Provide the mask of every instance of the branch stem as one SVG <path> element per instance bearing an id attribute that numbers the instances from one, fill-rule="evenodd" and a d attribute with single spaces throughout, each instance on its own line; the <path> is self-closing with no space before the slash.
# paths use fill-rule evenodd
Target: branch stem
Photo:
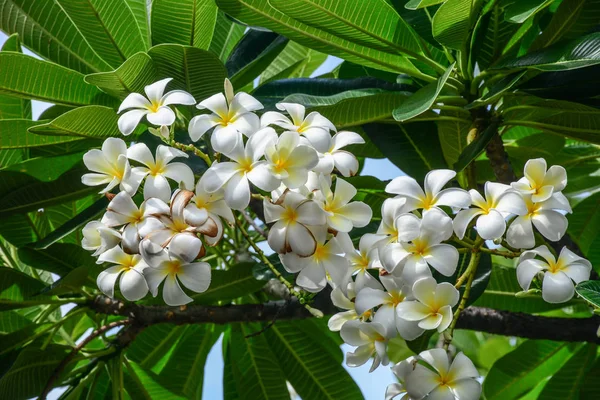
<path id="1" fill-rule="evenodd" d="M 174 140 L 170 140 L 169 144 L 174 147 L 183 151 L 187 151 L 192 152 L 197 156 L 201 158 L 209 167 L 211 166 L 212 162 L 209 156 L 193 145 L 188 145 L 181 143 L 177 142 Z"/>

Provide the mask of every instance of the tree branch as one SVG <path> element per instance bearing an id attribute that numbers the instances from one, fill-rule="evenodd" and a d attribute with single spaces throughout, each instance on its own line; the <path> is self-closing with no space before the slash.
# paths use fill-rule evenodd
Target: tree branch
<path id="1" fill-rule="evenodd" d="M 217 306 L 194 305 L 177 307 L 159 306 L 144 306 L 112 299 L 99 295 L 89 306 L 98 313 L 124 316 L 133 321 L 132 327 L 143 327 L 160 323 L 185 324 L 195 324 L 206 323 L 223 324 L 241 322 L 270 322 L 274 320 L 294 320 L 314 317 L 294 298 L 288 301 L 273 301 L 263 304 L 252 304 Z M 471 306 L 462 311 L 455 328 L 479 331 L 508 336 L 514 336 L 526 338 L 578 342 L 584 341 L 600 343 L 596 334 L 600 321 L 598 316 L 580 319 L 544 317 Z M 330 302 L 323 301 L 318 307 L 326 314 L 330 315 L 338 311 Z"/>
<path id="2" fill-rule="evenodd" d="M 509 160 L 508 155 L 505 150 L 502 139 L 497 132 L 492 138 L 486 148 L 486 153 L 498 182 L 506 184 L 509 184 L 517 179 Z"/>

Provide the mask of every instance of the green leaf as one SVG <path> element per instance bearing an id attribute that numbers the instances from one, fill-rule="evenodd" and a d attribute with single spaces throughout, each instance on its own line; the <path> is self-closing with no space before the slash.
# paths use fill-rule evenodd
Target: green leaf
<path id="1" fill-rule="evenodd" d="M 69 17 L 57 2 L 44 0 L 0 0 L 0 29 L 10 34 L 18 33 L 25 46 L 41 56 L 70 69 L 84 73 L 89 73 L 110 70 L 110 66 L 98 56 Z M 37 73 L 33 80 L 25 79 L 24 82 L 32 82 L 44 77 L 44 73 Z M 10 70 L 3 66 L 1 70 Z"/>
<path id="2" fill-rule="evenodd" d="M 596 357 L 596 353 L 597 345 L 590 343 L 585 345 L 576 353 L 572 356 L 564 366 L 553 375 L 545 386 L 539 397 L 540 399 L 557 400 L 577 398 L 583 381 L 588 371 L 591 367 Z"/>
<path id="3" fill-rule="evenodd" d="M 513 350 L 514 346 L 510 342 L 511 338 L 500 336 L 496 336 L 489 338 L 477 349 L 478 364 L 489 370 L 497 360 L 504 356 Z"/>
<path id="4" fill-rule="evenodd" d="M 435 124 L 431 122 L 415 122 L 407 124 L 384 124 L 376 123 L 363 125 L 363 128 L 368 136 L 386 158 L 408 175 L 422 182 L 427 173 L 433 169 L 446 167 L 443 158 L 442 149 L 438 138 Z"/>
<path id="5" fill-rule="evenodd" d="M 87 266 L 80 266 L 75 268 L 54 282 L 43 289 L 39 294 L 50 295 L 61 295 L 80 292 L 82 287 L 88 279 L 88 275 L 91 269 Z"/>
<path id="6" fill-rule="evenodd" d="M 0 119 L 31 119 L 31 101 L 7 95 L 0 94 Z M 18 34 L 15 33 L 7 38 L 2 47 L 1 51 L 17 52 L 22 53 L 21 43 Z M 41 117 L 37 119 L 45 119 Z"/>
<path id="7" fill-rule="evenodd" d="M 229 15 L 250 25 L 258 25 L 274 31 L 298 43 L 321 52 L 340 57 L 346 60 L 367 66 L 394 72 L 402 72 L 414 75 L 432 82 L 434 79 L 421 73 L 407 58 L 401 55 L 382 51 L 363 45 L 355 43 L 299 21 L 286 15 L 274 7 L 268 2 L 261 0 L 216 0 L 218 6 Z M 363 7 L 374 8 L 374 2 L 356 2 L 357 7 Z M 382 11 L 388 9 L 389 5 L 382 1 L 378 3 L 384 4 L 379 11 L 375 11 L 377 15 Z M 353 7 L 348 9 L 355 9 L 353 2 Z M 388 18 L 394 18 L 393 14 Z"/>
<path id="8" fill-rule="evenodd" d="M 434 5 L 439 4 L 444 2 L 444 0 L 410 0 L 405 4 L 405 8 L 410 10 L 414 10 L 427 7 Z"/>
<path id="9" fill-rule="evenodd" d="M 504 125 L 518 125 L 542 130 L 546 132 L 569 137 L 576 139 L 598 144 L 600 143 L 600 111 L 595 108 L 576 103 L 564 101 L 539 99 L 532 96 L 516 96 L 505 100 L 503 109 Z"/>
<path id="10" fill-rule="evenodd" d="M 455 164 L 467 146 L 467 136 L 472 124 L 470 120 L 466 120 L 464 115 L 461 113 L 442 110 L 439 116 L 453 118 L 450 120 L 442 120 L 437 123 L 438 135 L 446 161 L 449 167 Z"/>
<path id="11" fill-rule="evenodd" d="M 147 44 L 137 24 L 133 13 L 125 0 L 89 0 L 85 1 L 73 0 L 56 0 L 76 26 L 80 32 L 98 55 L 112 67 L 116 67 L 135 53 L 147 50 Z M 139 29 L 131 29 L 132 26 Z"/>
<path id="12" fill-rule="evenodd" d="M 218 301 L 230 300 L 236 298 L 258 291 L 264 286 L 265 282 L 254 279 L 253 271 L 254 263 L 247 262 L 237 264 L 227 270 L 213 270 L 212 273 L 211 285 L 207 291 L 192 296 L 195 302 L 201 304 L 209 304 Z"/>
<path id="13" fill-rule="evenodd" d="M 5 120 L 0 120 L 0 130 L 3 134 L 0 137 L 0 149 L 18 149 L 53 145 L 59 143 L 63 143 L 77 141 L 82 139 L 69 137 L 49 136 L 41 136 L 30 133 L 27 129 L 43 123 L 46 121 L 34 121 L 23 119 L 7 119 Z"/>
<path id="14" fill-rule="evenodd" d="M 221 334 L 223 328 L 210 324 L 205 325 L 193 325 L 187 326 L 176 346 L 170 354 L 169 359 L 159 375 L 165 383 L 169 389 L 188 398 L 202 398 L 204 370 L 207 357 L 209 352 Z"/>
<path id="15" fill-rule="evenodd" d="M 475 32 L 472 38 L 472 47 L 473 51 L 471 63 L 475 60 L 479 66 L 480 70 L 485 70 L 497 60 L 500 58 L 507 45 L 519 28 L 519 25 L 509 22 L 504 19 L 504 9 L 500 2 L 495 2 L 491 10 L 480 17 L 475 28 Z"/>
<path id="16" fill-rule="evenodd" d="M 230 341 L 229 356 L 232 366 L 234 381 L 241 399 L 255 400 L 264 399 L 272 399 L 289 400 L 289 395 L 283 373 L 268 343 L 264 334 L 247 338 L 245 336 L 260 330 L 262 325 L 256 324 L 234 324 L 232 328 Z"/>
<path id="17" fill-rule="evenodd" d="M 430 343 L 435 331 L 431 330 L 426 330 L 422 335 L 417 338 L 413 340 L 406 341 L 407 346 L 414 354 L 418 354 L 432 347 Z"/>
<path id="18" fill-rule="evenodd" d="M 149 17 L 150 11 L 146 0 L 125 0 L 125 1 L 131 10 L 135 18 L 138 27 L 141 33 L 144 42 L 146 47 L 150 47 L 151 40 L 150 39 L 150 32 L 149 25 L 150 19 Z"/>
<path id="19" fill-rule="evenodd" d="M 583 253 L 586 254 L 590 249 L 594 241 L 598 236 L 600 232 L 600 191 L 586 198 L 575 206 L 573 215 L 569 219 L 568 231 L 571 238 L 576 242 Z"/>
<path id="20" fill-rule="evenodd" d="M 538 37 L 534 41 L 529 49 L 530 52 L 547 47 L 559 41 L 577 20 L 584 7 L 586 0 L 571 0 L 569 1 L 563 1 L 553 15 L 549 23 Z"/>
<path id="21" fill-rule="evenodd" d="M 209 50 L 217 55 L 222 62 L 225 62 L 233 49 L 244 34 L 245 28 L 244 26 L 231 20 L 223 11 L 218 10 L 214 33 L 209 48 Z"/>
<path id="22" fill-rule="evenodd" d="M 596 308 L 600 308 L 600 282 L 596 281 L 585 281 L 578 284 L 575 288 L 576 292 L 580 296 L 585 300 Z"/>
<path id="23" fill-rule="evenodd" d="M 154 373 L 146 370 L 134 362 L 130 361 L 125 363 L 127 368 L 126 383 L 127 392 L 133 400 L 142 399 L 170 400 L 173 399 L 178 400 L 182 400 L 186 397 L 176 395 L 165 386 Z"/>
<path id="24" fill-rule="evenodd" d="M 567 42 L 561 42 L 547 48 L 535 51 L 518 58 L 507 59 L 503 62 L 501 62 L 493 69 L 516 69 L 527 68 L 544 71 L 561 71 L 580 68 L 595 65 L 600 63 L 600 32 L 596 32 Z"/>
<path id="25" fill-rule="evenodd" d="M 0 267 L 0 311 L 4 311 L 32 306 L 39 303 L 36 301 L 30 302 L 29 300 L 43 289 L 44 285 L 43 283 L 15 269 L 4 267 Z M 44 300 L 43 296 L 35 300 Z"/>
<path id="26" fill-rule="evenodd" d="M 36 269 L 52 272 L 60 276 L 64 276 L 78 267 L 84 266 L 90 269 L 96 266 L 96 260 L 90 253 L 82 248 L 79 244 L 65 243 L 56 243 L 46 249 L 38 250 L 28 247 L 23 247 L 18 250 L 19 259 L 24 263 Z"/>
<path id="27" fill-rule="evenodd" d="M 449 66 L 443 76 L 439 78 L 437 82 L 428 84 L 410 96 L 408 98 L 405 102 L 393 111 L 393 116 L 395 120 L 402 122 L 409 120 L 423 113 L 432 107 L 447 81 L 455 66 L 454 62 L 453 64 Z"/>
<path id="28" fill-rule="evenodd" d="M 0 93 L 12 95 L 23 98 L 35 99 L 58 104 L 75 106 L 93 104 L 112 105 L 116 102 L 96 88 L 84 82 L 82 74 L 58 65 L 15 52 L 0 52 L 0 69 L 5 72 L 0 75 Z"/>
<path id="29" fill-rule="evenodd" d="M 288 39 L 272 32 L 266 32 L 255 30 L 249 30 L 239 42 L 232 52 L 226 64 L 227 71 L 233 86 L 240 88 L 251 82 L 264 71 L 269 64 L 281 53 L 288 43 Z"/>
<path id="30" fill-rule="evenodd" d="M 491 123 L 486 129 L 469 144 L 464 149 L 456 163 L 453 165 L 453 169 L 457 172 L 461 172 L 465 168 L 483 152 L 498 130 L 498 123 Z"/>
<path id="31" fill-rule="evenodd" d="M 169 324 L 160 324 L 151 326 L 143 330 L 130 345 L 127 350 L 127 356 L 129 360 L 133 360 L 142 367 L 155 373 L 160 373 L 169 358 L 169 356 L 181 337 L 186 328 L 183 326 L 173 326 Z"/>
<path id="32" fill-rule="evenodd" d="M 521 71 L 521 72 L 509 75 L 503 78 L 495 84 L 479 99 L 473 101 L 465 107 L 466 110 L 474 108 L 488 105 L 493 103 L 499 100 L 503 95 L 509 91 L 516 85 L 520 82 L 523 77 L 527 75 L 528 71 Z"/>
<path id="33" fill-rule="evenodd" d="M 339 93 L 329 96 L 317 96 L 302 94 L 293 94 L 284 98 L 282 102 L 290 102 L 302 104 L 306 107 L 326 106 L 338 103 L 343 100 L 347 99 L 367 96 L 371 96 L 376 94 L 385 93 L 385 91 L 378 89 L 357 89 Z"/>
<path id="34" fill-rule="evenodd" d="M 313 50 L 294 42 L 288 42 L 285 48 L 269 66 L 261 73 L 260 80 L 260 84 L 276 79 L 284 78 L 303 77 L 307 77 L 323 63 L 328 55 Z M 285 73 L 285 76 L 280 75 Z"/>
<path id="35" fill-rule="evenodd" d="M 4 312 L 0 315 L 0 334 L 4 335 L 21 329 L 31 324 L 31 319 L 24 316 L 15 311 L 10 311 Z M 7 336 L 1 336 L 4 338 Z"/>
<path id="36" fill-rule="evenodd" d="M 180 45 L 166 44 L 153 47 L 148 53 L 155 63 L 158 73 L 157 79 L 172 77 L 173 81 L 169 84 L 171 89 L 180 89 L 185 90 L 190 93 L 199 101 L 223 90 L 223 82 L 227 75 L 225 68 L 221 62 L 213 53 L 192 47 Z"/>
<path id="37" fill-rule="evenodd" d="M 507 400 L 518 399 L 529 390 L 533 388 L 541 381 L 557 372 L 565 363 L 575 349 L 577 345 L 559 342 L 527 340 L 517 348 L 500 359 L 492 366 L 483 384 L 483 392 L 487 400 Z"/>
<path id="38" fill-rule="evenodd" d="M 213 0 L 154 0 L 152 3 L 151 22 L 152 32 L 152 40 L 153 44 L 172 43 L 191 46 L 206 50 L 209 48 L 213 36 L 213 32 L 217 18 L 217 13 L 218 9 Z"/>
<path id="39" fill-rule="evenodd" d="M 515 23 L 522 23 L 530 17 L 535 14 L 539 12 L 553 3 L 553 0 L 520 0 L 516 1 L 510 1 L 506 8 L 505 17 L 506 20 Z"/>
<path id="40" fill-rule="evenodd" d="M 581 386 L 580 397 L 582 399 L 594 399 L 600 397 L 600 383 L 597 378 L 600 373 L 600 359 L 598 359 L 592 367 L 587 373 L 584 378 Z"/>
<path id="41" fill-rule="evenodd" d="M 110 137 L 122 137 L 117 124 L 119 117 L 116 112 L 112 108 L 100 106 L 88 106 L 77 108 L 68 112 L 45 124 L 35 126 L 29 129 L 29 132 L 40 135 L 80 137 L 103 139 Z M 142 126 L 138 126 L 134 135 L 138 134 L 144 130 Z"/>
<path id="42" fill-rule="evenodd" d="M 264 333 L 271 348 L 286 378 L 292 385 L 298 394 L 304 399 L 363 399 L 362 395 L 356 384 L 341 364 L 341 359 L 333 355 L 324 345 L 326 341 L 321 339 L 322 333 L 315 335 L 308 335 L 303 326 L 312 321 L 291 321 L 287 322 L 279 321 Z M 338 346 L 334 349 L 340 354 Z"/>
<path id="43" fill-rule="evenodd" d="M 5 335 L 0 335 L 1 340 L 0 343 L 0 355 L 4 355 L 29 343 L 44 335 L 54 327 L 54 324 L 49 322 L 43 323 L 30 323 L 28 325 L 20 329 Z M 2 313 L 6 315 L 6 312 Z M 17 313 L 13 311 L 12 313 Z"/>
<path id="44" fill-rule="evenodd" d="M 156 81 L 157 71 L 153 61 L 147 53 L 137 53 L 124 62 L 120 67 L 113 71 L 109 72 L 104 72 L 86 75 L 84 79 L 89 84 L 95 85 L 104 91 L 116 97 L 124 98 L 130 93 L 142 93 L 145 86 L 150 84 Z"/>
<path id="45" fill-rule="evenodd" d="M 458 50 L 462 50 L 468 40 L 469 34 L 474 22 L 474 18 L 478 15 L 475 8 L 479 2 L 472 0 L 447 0 L 441 6 L 435 14 L 432 21 L 433 33 L 434 38 L 441 44 L 452 49 Z"/>

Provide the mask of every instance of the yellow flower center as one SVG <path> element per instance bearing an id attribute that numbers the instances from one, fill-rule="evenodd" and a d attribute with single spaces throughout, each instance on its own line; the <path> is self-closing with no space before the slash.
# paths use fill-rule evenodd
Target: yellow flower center
<path id="1" fill-rule="evenodd" d="M 174 219 L 172 226 L 171 225 L 171 230 L 175 232 L 185 232 L 188 228 L 189 226 L 182 220 L 176 219 L 175 221 Z"/>
<path id="2" fill-rule="evenodd" d="M 298 215 L 296 209 L 287 206 L 282 214 L 282 220 L 284 220 L 288 222 L 296 222 Z"/>
<path id="3" fill-rule="evenodd" d="M 164 173 L 165 169 L 165 165 L 164 165 L 161 163 L 156 163 L 149 168 L 149 174 L 153 176 L 160 175 Z"/>
<path id="4" fill-rule="evenodd" d="M 169 261 L 167 264 L 168 273 L 172 275 L 175 275 L 179 273 L 181 268 L 181 262 L 177 260 L 172 260 L 174 261 Z"/>
<path id="5" fill-rule="evenodd" d="M 413 242 L 413 254 L 418 255 L 424 256 L 427 255 L 428 242 L 417 239 L 416 238 Z"/>
<path id="6" fill-rule="evenodd" d="M 324 245 L 319 244 L 318 243 L 314 254 L 313 255 L 314 259 L 318 261 L 321 260 L 328 258 L 328 254 L 326 250 Z"/>
<path id="7" fill-rule="evenodd" d="M 433 196 L 430 195 L 432 194 L 427 193 L 425 197 L 421 199 L 422 203 L 422 208 L 426 210 L 428 210 L 435 205 Z"/>
<path id="8" fill-rule="evenodd" d="M 159 102 L 153 101 L 152 101 L 150 106 L 147 109 L 152 112 L 155 113 L 157 112 L 161 105 Z"/>
<path id="9" fill-rule="evenodd" d="M 248 173 L 252 171 L 253 167 L 253 163 L 251 159 L 241 159 L 239 163 L 239 170 L 245 173 Z"/>
<path id="10" fill-rule="evenodd" d="M 539 203 L 527 202 L 528 215 L 531 216 L 533 216 L 537 214 L 540 208 L 541 207 Z"/>
<path id="11" fill-rule="evenodd" d="M 403 300 L 404 302 L 405 297 L 401 292 L 393 291 L 391 292 L 389 292 L 389 293 L 391 297 L 391 303 L 394 307 L 401 303 Z"/>

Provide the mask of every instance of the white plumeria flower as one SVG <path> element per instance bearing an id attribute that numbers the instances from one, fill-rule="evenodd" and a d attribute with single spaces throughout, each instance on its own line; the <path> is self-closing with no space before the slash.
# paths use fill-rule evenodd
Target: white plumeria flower
<path id="1" fill-rule="evenodd" d="M 428 364 L 431 368 L 425 366 L 418 363 L 413 364 L 415 369 L 406 377 L 406 388 L 410 398 L 415 399 L 426 399 L 463 400 L 479 400 L 481 393 L 481 385 L 477 380 L 479 373 L 469 358 L 462 353 L 458 353 L 452 362 L 445 350 L 437 348 L 424 351 L 419 354 L 418 358 Z"/>
<path id="2" fill-rule="evenodd" d="M 138 93 L 132 93 L 127 96 L 121 104 L 118 110 L 118 114 L 127 109 L 132 109 L 121 116 L 118 121 L 119 130 L 125 135 L 131 134 L 137 126 L 142 118 L 145 116 L 149 123 L 158 126 L 169 126 L 173 124 L 176 118 L 175 114 L 168 105 L 180 104 L 183 105 L 194 105 L 197 101 L 188 93 L 181 90 L 174 90 L 164 94 L 165 88 L 172 78 L 166 78 L 145 87 L 144 90 L 147 98 Z"/>
<path id="3" fill-rule="evenodd" d="M 359 166 L 357 158 L 351 153 L 340 148 L 353 144 L 364 144 L 365 142 L 363 138 L 355 132 L 345 131 L 340 131 L 332 137 L 330 148 L 325 152 L 319 154 L 319 162 L 314 169 L 314 171 L 330 175 L 335 167 L 344 177 L 354 176 L 358 172 Z"/>
<path id="4" fill-rule="evenodd" d="M 423 209 L 427 211 L 440 206 L 449 206 L 455 208 L 467 208 L 471 203 L 471 198 L 466 191 L 458 188 L 450 188 L 442 190 L 445 185 L 456 176 L 456 172 L 451 170 L 441 169 L 431 171 L 425 176 L 424 191 L 420 186 L 415 179 L 408 176 L 401 176 L 394 179 L 386 186 L 386 192 L 396 194 L 397 197 L 406 198 L 406 212 L 418 209 Z"/>
<path id="5" fill-rule="evenodd" d="M 275 222 L 275 224 L 270 228 L 268 236 L 268 244 L 274 251 L 280 254 L 292 252 L 301 257 L 308 257 L 315 253 L 317 246 L 317 242 L 313 233 L 308 227 L 315 226 L 324 229 L 326 222 L 326 218 L 325 214 L 316 202 L 312 201 L 297 193 L 289 191 L 284 194 L 275 205 L 265 198 L 264 205 L 265 222 L 269 224 Z"/>
<path id="6" fill-rule="evenodd" d="M 385 366 L 389 364 L 389 359 L 387 353 L 387 344 L 390 338 L 384 326 L 375 322 L 369 323 L 356 320 L 345 322 L 341 329 L 340 334 L 345 343 L 354 346 L 358 346 L 354 352 L 348 352 L 346 356 L 346 364 L 350 367 L 357 367 L 363 365 L 370 359 L 372 355 L 375 355 L 370 371 L 373 371 L 381 364 Z"/>
<path id="7" fill-rule="evenodd" d="M 437 284 L 434 278 L 429 277 L 421 279 L 415 282 L 412 288 L 412 293 L 416 301 L 405 301 L 397 305 L 396 311 L 399 318 L 409 321 L 418 321 L 418 326 L 422 329 L 427 330 L 436 329 L 441 333 L 449 327 L 453 319 L 452 308 L 458 303 L 459 297 L 459 292 L 452 284 L 445 282 Z"/>
<path id="8" fill-rule="evenodd" d="M 266 145 L 278 137 L 272 128 L 266 128 L 257 132 L 249 139 L 244 149 L 243 143 L 239 140 L 230 153 L 225 153 L 232 161 L 215 163 L 204 173 L 203 184 L 206 191 L 212 194 L 223 188 L 225 202 L 231 209 L 244 210 L 249 204 L 251 195 L 250 182 L 262 190 L 269 191 L 275 190 L 280 185 L 280 180 L 273 176 L 266 162 L 258 160 L 263 156 Z"/>
<path id="9" fill-rule="evenodd" d="M 314 200 L 313 192 L 320 190 L 320 180 L 322 176 L 328 182 L 330 187 L 332 181 L 330 175 L 326 175 L 318 174 L 312 171 L 308 171 L 308 178 L 305 184 L 295 189 L 291 189 L 282 183 L 279 187 L 271 192 L 271 198 L 273 202 L 277 202 L 277 201 L 284 193 L 288 191 L 292 191 L 300 194 L 308 198 L 312 196 Z"/>
<path id="10" fill-rule="evenodd" d="M 516 217 L 509 226 L 507 231 L 506 238 L 509 245 L 515 248 L 527 249 L 535 246 L 535 238 L 533 230 L 533 226 L 545 237 L 549 240 L 554 241 L 560 240 L 564 235 L 568 226 L 568 221 L 564 214 L 572 212 L 568 199 L 561 193 L 555 193 L 545 201 L 536 203 L 532 201 L 532 195 L 523 194 L 522 196 L 527 208 L 527 213 Z"/>
<path id="11" fill-rule="evenodd" d="M 235 224 L 235 219 L 232 210 L 228 207 L 224 199 L 223 189 L 209 194 L 205 189 L 204 183 L 205 175 L 203 175 L 197 184 L 194 195 L 186 206 L 183 212 L 184 219 L 187 224 L 197 226 L 202 226 L 209 217 L 216 223 L 218 230 L 217 235 L 213 237 L 205 236 L 206 243 L 210 246 L 214 246 L 223 236 L 223 224 L 220 217 L 224 218 L 229 224 Z"/>
<path id="12" fill-rule="evenodd" d="M 442 243 L 452 235 L 452 220 L 442 211 L 435 209 L 426 213 L 421 221 L 413 214 L 404 214 L 398 217 L 396 221 L 399 231 L 399 243 L 391 243 L 380 249 L 380 255 L 383 266 L 387 271 L 403 277 L 407 282 L 412 283 L 421 278 L 431 276 L 430 266 L 445 276 L 451 276 L 455 271 L 458 264 L 459 256 L 458 250 L 451 245 Z"/>
<path id="13" fill-rule="evenodd" d="M 102 223 L 109 227 L 116 227 L 126 225 L 122 233 L 122 243 L 123 249 L 129 253 L 138 253 L 140 238 L 139 229 L 144 229 L 143 227 L 149 217 L 163 215 L 168 215 L 170 212 L 169 206 L 161 200 L 156 198 L 151 198 L 143 202 L 139 208 L 134 202 L 131 197 L 127 192 L 121 192 L 112 199 L 107 208 L 107 211 L 102 218 Z"/>
<path id="14" fill-rule="evenodd" d="M 312 147 L 300 144 L 298 133 L 286 131 L 282 133 L 280 137 L 276 140 L 271 141 L 265 148 L 265 157 L 271 174 L 288 188 L 293 189 L 299 188 L 307 182 L 308 176 L 308 171 L 314 167 L 318 162 L 318 157 L 317 153 Z"/>
<path id="15" fill-rule="evenodd" d="M 270 111 L 263 114 L 260 121 L 262 127 L 272 125 L 276 125 L 288 131 L 296 132 L 300 135 L 304 136 L 311 145 L 318 151 L 322 153 L 327 152 L 331 147 L 331 139 L 330 130 L 335 132 L 336 128 L 329 120 L 317 112 L 312 112 L 305 118 L 305 107 L 299 104 L 291 103 L 279 103 L 275 106 L 280 110 L 287 111 L 291 119 L 281 113 Z"/>
<path id="16" fill-rule="evenodd" d="M 136 301 L 145 297 L 148 292 L 148 287 L 145 279 L 143 275 L 143 270 L 148 267 L 140 254 L 126 254 L 120 246 L 115 246 L 99 256 L 97 263 L 109 263 L 114 265 L 99 273 L 97 280 L 97 284 L 100 290 L 106 295 L 112 298 L 114 297 L 114 287 L 117 280 L 120 276 L 119 285 L 120 291 L 127 300 L 132 301 Z"/>
<path id="17" fill-rule="evenodd" d="M 296 278 L 296 284 L 305 290 L 314 293 L 321 291 L 326 285 L 329 277 L 334 288 L 345 284 L 348 280 L 350 273 L 350 266 L 348 260 L 342 256 L 343 251 L 335 237 L 326 242 L 327 232 L 321 227 L 312 230 L 316 244 L 315 252 L 308 257 L 299 255 L 289 252 L 280 256 L 281 261 L 286 270 L 291 273 L 298 274 Z"/>
<path id="18" fill-rule="evenodd" d="M 211 281 L 211 266 L 205 262 L 195 262 L 202 248 L 200 241 L 195 239 L 190 235 L 179 235 L 171 241 L 168 249 L 155 256 L 148 258 L 149 268 L 144 269 L 144 275 L 147 280 L 149 288 L 153 296 L 157 297 L 159 285 L 164 281 L 163 292 L 163 298 L 166 304 L 172 306 L 184 305 L 193 301 L 181 288 L 180 283 L 188 289 L 197 293 L 201 293 L 207 290 Z"/>
<path id="19" fill-rule="evenodd" d="M 356 295 L 354 282 L 349 282 L 344 291 L 341 285 L 337 287 L 331 292 L 330 298 L 333 304 L 338 308 L 345 310 L 345 311 L 334 314 L 328 321 L 328 326 L 331 331 L 340 331 L 343 325 L 348 321 L 359 319 L 366 321 L 371 319 L 373 312 L 369 310 L 361 315 L 356 312 L 355 303 L 355 299 Z"/>
<path id="20" fill-rule="evenodd" d="M 394 242 L 398 240 L 399 233 L 397 224 L 396 223 L 396 219 L 401 215 L 407 212 L 405 205 L 406 205 L 406 198 L 391 198 L 384 201 L 382 205 L 382 220 L 379 227 L 378 226 L 377 234 L 387 236 L 387 239 L 380 243 Z"/>
<path id="21" fill-rule="evenodd" d="M 262 109 L 263 105 L 253 97 L 243 91 L 234 95 L 230 82 L 226 78 L 225 83 L 225 95 L 221 93 L 216 94 L 201 102 L 197 106 L 198 110 L 208 109 L 213 113 L 196 116 L 190 121 L 189 128 L 190 137 L 194 142 L 198 140 L 209 130 L 214 127 L 211 137 L 211 145 L 216 152 L 229 153 L 237 143 L 242 141 L 242 134 L 249 137 L 259 130 L 260 126 L 259 117 L 252 112 Z"/>
<path id="22" fill-rule="evenodd" d="M 382 239 L 383 235 L 371 234 L 364 234 L 359 241 L 358 252 L 355 248 L 350 237 L 347 233 L 338 233 L 336 237 L 345 254 L 345 256 L 350 262 L 352 272 L 356 274 L 355 283 L 356 287 L 356 291 L 360 291 L 365 286 L 377 288 L 378 284 L 377 280 L 366 270 L 373 269 L 381 270 L 382 266 L 379 257 L 379 253 L 377 245 Z"/>
<path id="23" fill-rule="evenodd" d="M 147 167 L 134 167 L 135 170 L 147 177 L 144 186 L 144 199 L 157 198 L 167 203 L 171 195 L 171 188 L 167 179 L 168 177 L 178 183 L 183 183 L 184 188 L 191 189 L 194 184 L 194 175 L 190 167 L 180 162 L 170 162 L 177 157 L 188 157 L 188 155 L 182 151 L 163 145 L 159 145 L 156 150 L 156 160 L 145 143 L 137 143 L 130 147 L 127 152 L 127 158 L 137 161 L 145 165 Z"/>
<path id="24" fill-rule="evenodd" d="M 100 221 L 91 221 L 86 224 L 82 230 L 83 236 L 81 243 L 82 248 L 89 251 L 93 251 L 92 255 L 97 256 L 114 247 L 121 241 L 121 234 L 117 231 L 111 228 L 110 228 Z"/>
<path id="25" fill-rule="evenodd" d="M 127 191 L 131 196 L 135 194 L 144 176 L 131 169 L 127 156 L 127 146 L 122 139 L 114 138 L 108 138 L 103 142 L 101 150 L 93 149 L 84 154 L 83 159 L 84 163 L 88 169 L 94 172 L 82 175 L 82 183 L 88 186 L 95 186 L 108 184 L 100 193 L 102 194 L 108 192 L 118 185 L 121 191 Z"/>
<path id="26" fill-rule="evenodd" d="M 335 191 L 332 193 L 328 180 L 321 176 L 320 181 L 320 190 L 315 197 L 320 203 L 327 216 L 327 223 L 329 227 L 338 232 L 349 232 L 355 227 L 364 227 L 370 222 L 373 214 L 371 208 L 362 201 L 350 202 L 357 193 L 356 187 L 338 177 L 336 181 Z"/>
<path id="27" fill-rule="evenodd" d="M 416 322 L 408 321 L 398 317 L 396 310 L 398 305 L 407 300 L 412 300 L 411 288 L 401 278 L 390 275 L 385 275 L 380 277 L 382 285 L 378 283 L 378 287 L 374 288 L 370 287 L 364 287 L 357 292 L 355 301 L 356 305 L 356 313 L 363 314 L 372 309 L 379 306 L 374 316 L 373 321 L 382 324 L 388 333 L 389 338 L 397 331 L 404 340 L 413 340 L 420 336 L 423 332 Z"/>
<path id="28" fill-rule="evenodd" d="M 520 256 L 517 268 L 517 277 L 520 285 L 524 290 L 528 290 L 534 277 L 539 274 L 543 273 L 542 290 L 542 296 L 545 301 L 551 303 L 560 303 L 568 301 L 574 296 L 574 285 L 589 279 L 592 267 L 591 263 L 587 260 L 578 256 L 564 246 L 557 260 L 544 244 L 532 250 L 526 251 Z M 545 261 L 535 258 L 537 256 L 542 257 Z"/>
<path id="29" fill-rule="evenodd" d="M 459 211 L 453 221 L 454 231 L 461 240 L 464 236 L 467 228 L 473 218 L 478 217 L 476 222 L 477 232 L 482 239 L 489 240 L 498 239 L 504 235 L 506 228 L 506 224 L 505 217 L 510 214 L 519 215 L 523 215 L 527 213 L 527 209 L 524 201 L 519 193 L 510 190 L 510 186 L 499 183 L 490 182 L 486 182 L 484 189 L 485 193 L 485 200 L 480 193 L 473 189 L 469 191 L 472 203 L 476 208 L 472 208 Z"/>
<path id="30" fill-rule="evenodd" d="M 385 396 L 385 400 L 390 400 L 394 399 L 399 400 L 412 400 L 406 389 L 406 382 L 409 376 L 413 372 L 418 359 L 412 356 L 398 363 L 393 367 L 391 368 L 398 381 L 397 383 L 393 383 L 387 386 Z"/>
<path id="31" fill-rule="evenodd" d="M 512 183 L 513 188 L 525 194 L 531 194 L 532 200 L 535 203 L 547 200 L 555 193 L 561 192 L 566 186 L 567 182 L 567 174 L 564 167 L 556 165 L 552 166 L 547 170 L 547 165 L 545 159 L 541 158 L 528 160 L 524 168 L 524 177 L 517 182 Z"/>

